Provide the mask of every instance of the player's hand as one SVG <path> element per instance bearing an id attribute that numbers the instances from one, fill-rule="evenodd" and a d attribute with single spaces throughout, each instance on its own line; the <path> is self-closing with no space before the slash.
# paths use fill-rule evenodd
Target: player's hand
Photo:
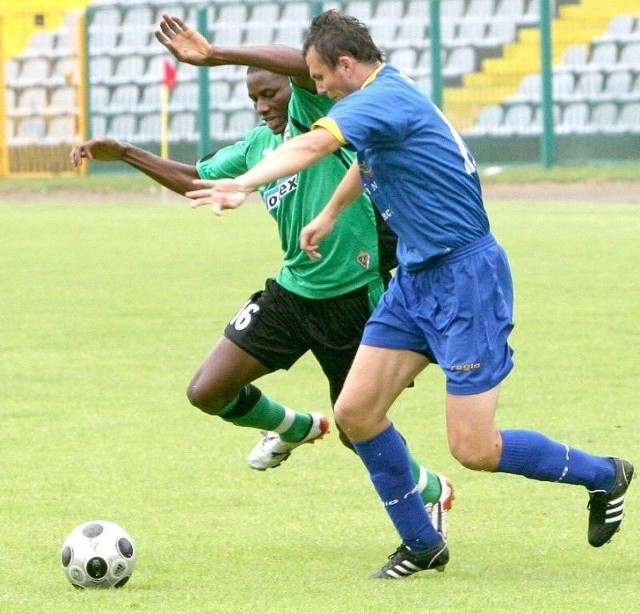
<path id="1" fill-rule="evenodd" d="M 202 206 L 211 205 L 212 211 L 215 215 L 220 216 L 225 209 L 234 209 L 240 206 L 246 199 L 253 189 L 248 188 L 235 179 L 207 180 L 202 180 L 198 179 L 193 181 L 194 185 L 200 188 L 185 193 L 185 196 L 193 200 L 192 207 L 197 208 Z"/>
<path id="2" fill-rule="evenodd" d="M 162 19 L 159 25 L 160 30 L 155 30 L 155 38 L 170 51 L 179 61 L 198 66 L 204 66 L 211 49 L 211 45 L 201 33 L 187 25 L 184 21 L 177 17 L 163 14 Z"/>
<path id="3" fill-rule="evenodd" d="M 100 137 L 92 139 L 74 147 L 70 154 L 70 160 L 74 168 L 76 168 L 81 165 L 83 159 L 105 161 L 116 161 L 121 159 L 125 148 L 125 144 L 115 139 L 108 137 Z"/>
<path id="4" fill-rule="evenodd" d="M 301 230 L 300 239 L 300 248 L 305 251 L 311 259 L 317 259 L 321 258 L 321 254 L 318 250 L 320 241 L 332 231 L 335 225 L 336 219 L 323 211 Z"/>

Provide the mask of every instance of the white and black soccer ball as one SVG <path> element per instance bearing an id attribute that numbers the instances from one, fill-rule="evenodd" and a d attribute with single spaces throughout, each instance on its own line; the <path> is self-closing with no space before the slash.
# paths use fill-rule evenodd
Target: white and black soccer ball
<path id="1" fill-rule="evenodd" d="M 70 532 L 63 544 L 61 554 L 61 561 L 64 574 L 71 584 L 78 588 L 119 588 L 125 585 L 132 575 L 136 561 L 136 551 L 132 539 L 123 528 L 112 522 L 101 520 L 95 520 L 79 525 Z"/>

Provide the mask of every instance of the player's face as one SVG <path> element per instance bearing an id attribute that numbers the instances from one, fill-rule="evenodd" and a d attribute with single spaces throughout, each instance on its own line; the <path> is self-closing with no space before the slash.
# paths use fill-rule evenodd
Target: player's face
<path id="1" fill-rule="evenodd" d="M 310 47 L 306 56 L 306 61 L 309 67 L 310 76 L 314 80 L 318 93 L 322 93 L 332 99 L 339 99 L 344 97 L 357 89 L 349 80 L 350 68 L 350 62 L 345 58 L 341 58 L 335 68 L 332 68 L 321 60 L 314 47 Z"/>
<path id="2" fill-rule="evenodd" d="M 255 110 L 275 135 L 284 132 L 288 120 L 288 105 L 291 94 L 290 84 L 288 78 L 266 71 L 260 70 L 247 74 L 247 87 L 249 96 L 253 103 Z"/>

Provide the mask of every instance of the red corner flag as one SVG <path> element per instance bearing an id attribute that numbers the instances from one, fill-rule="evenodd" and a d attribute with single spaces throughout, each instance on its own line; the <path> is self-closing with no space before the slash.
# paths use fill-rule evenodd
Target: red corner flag
<path id="1" fill-rule="evenodd" d="M 170 91 L 175 85 L 177 79 L 176 70 L 175 66 L 170 61 L 165 59 L 163 62 L 163 85 Z"/>

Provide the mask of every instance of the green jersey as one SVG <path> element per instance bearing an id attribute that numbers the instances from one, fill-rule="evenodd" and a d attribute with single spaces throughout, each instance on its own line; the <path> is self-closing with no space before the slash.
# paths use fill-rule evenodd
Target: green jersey
<path id="1" fill-rule="evenodd" d="M 322 258 L 314 261 L 299 247 L 300 232 L 324 207 L 354 159 L 354 153 L 341 149 L 298 174 L 262 186 L 259 190 L 267 210 L 277 223 L 285 262 L 276 276 L 276 281 L 286 289 L 300 296 L 313 299 L 323 299 L 339 296 L 364 286 L 369 286 L 372 304 L 376 303 L 383 289 L 379 263 L 378 235 L 373 207 L 368 198 L 363 195 L 340 215 L 333 232 L 322 241 L 320 247 Z M 333 102 L 326 97 L 292 85 L 292 94 L 289 106 L 289 121 L 284 135 L 275 135 L 265 126 L 260 126 L 247 133 L 244 139 L 200 160 L 196 166 L 199 177 L 206 179 L 233 178 L 253 167 L 288 138 L 309 130 L 314 121 L 325 116 Z"/>

